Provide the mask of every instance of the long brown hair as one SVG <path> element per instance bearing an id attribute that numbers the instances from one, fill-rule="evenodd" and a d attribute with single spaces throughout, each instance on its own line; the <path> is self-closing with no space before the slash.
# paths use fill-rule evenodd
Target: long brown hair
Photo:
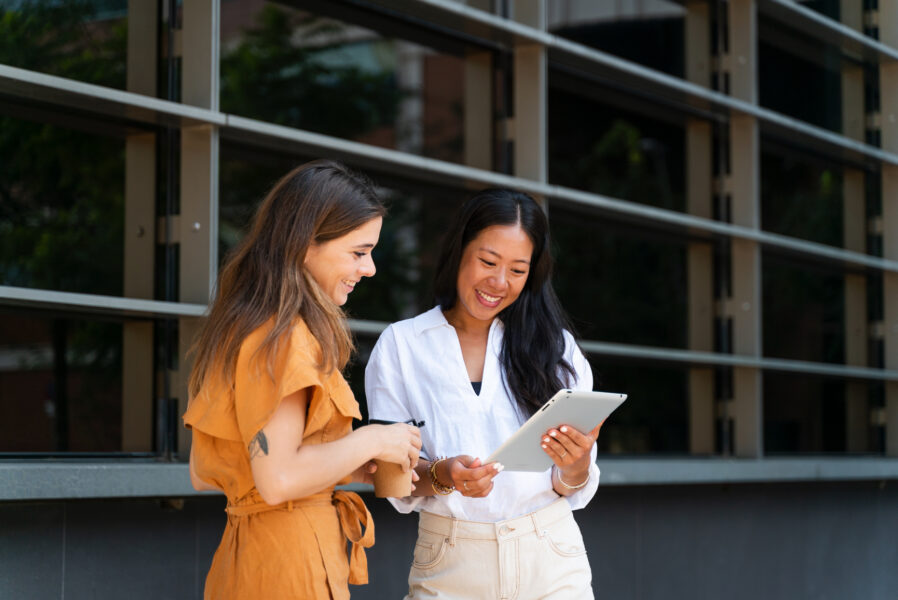
<path id="1" fill-rule="evenodd" d="M 264 358 L 269 370 L 279 342 L 289 331 L 295 317 L 300 316 L 320 345 L 321 353 L 319 368 L 325 372 L 345 366 L 353 350 L 353 342 L 342 310 L 319 286 L 303 266 L 307 251 L 313 243 L 322 243 L 342 236 L 386 212 L 368 178 L 334 161 L 317 160 L 298 167 L 279 180 L 258 208 L 249 232 L 228 257 L 219 275 L 215 297 L 208 316 L 194 348 L 196 355 L 189 381 L 189 391 L 191 398 L 198 393 L 207 375 L 219 368 L 227 380 L 233 380 L 239 349 L 248 335 L 271 319 L 275 322 L 257 351 L 257 357 Z"/>

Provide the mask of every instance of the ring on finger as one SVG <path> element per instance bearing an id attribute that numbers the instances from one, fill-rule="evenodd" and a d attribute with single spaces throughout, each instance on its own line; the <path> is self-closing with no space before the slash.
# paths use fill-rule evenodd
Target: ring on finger
<path id="1" fill-rule="evenodd" d="M 467 481 L 464 481 L 463 483 L 463 487 L 465 491 L 470 491 L 468 490 Z"/>
<path id="2" fill-rule="evenodd" d="M 560 455 L 560 458 L 564 458 L 567 454 L 567 451 L 563 451 L 565 452 Z"/>

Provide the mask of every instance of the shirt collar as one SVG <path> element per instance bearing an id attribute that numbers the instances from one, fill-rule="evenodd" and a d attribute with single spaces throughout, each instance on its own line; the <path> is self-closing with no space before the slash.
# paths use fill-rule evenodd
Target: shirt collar
<path id="1" fill-rule="evenodd" d="M 436 306 L 428 311 L 419 315 L 413 319 L 414 331 L 417 336 L 425 331 L 437 327 L 449 325 L 439 306 Z"/>
<path id="2" fill-rule="evenodd" d="M 413 319 L 414 332 L 416 336 L 420 335 L 425 331 L 438 327 L 444 326 L 451 327 L 444 315 L 439 305 L 438 305 L 428 311 L 419 315 Z M 504 332 L 504 325 L 500 319 L 496 318 L 491 324 L 490 331 L 492 334 L 493 329 L 497 328 L 499 333 Z"/>

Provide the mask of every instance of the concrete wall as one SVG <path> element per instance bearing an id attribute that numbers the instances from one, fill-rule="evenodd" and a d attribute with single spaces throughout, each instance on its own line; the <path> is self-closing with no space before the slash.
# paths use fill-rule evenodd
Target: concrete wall
<path id="1" fill-rule="evenodd" d="M 597 597 L 619 600 L 669 599 L 835 599 L 895 600 L 898 588 L 898 484 L 874 483 L 781 484 L 603 487 L 587 510 L 577 512 L 592 564 Z M 0 503 L 0 599 L 177 599 L 202 598 L 202 583 L 225 522 L 222 498 L 192 498 L 179 509 L 168 502 L 151 500 L 69 501 L 38 503 Z M 402 598 L 415 534 L 416 518 L 396 514 L 386 502 L 365 495 L 377 523 L 377 545 L 368 552 L 372 584 L 351 588 L 353 599 Z"/>

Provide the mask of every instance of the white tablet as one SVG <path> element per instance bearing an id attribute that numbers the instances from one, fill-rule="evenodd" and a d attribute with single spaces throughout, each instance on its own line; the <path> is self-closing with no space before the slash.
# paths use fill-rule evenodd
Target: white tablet
<path id="1" fill-rule="evenodd" d="M 574 391 L 569 389 L 562 389 L 547 401 L 545 405 L 525 422 L 520 429 L 491 454 L 487 462 L 501 462 L 508 471 L 542 472 L 551 467 L 552 461 L 542 448 L 542 438 L 548 430 L 564 424 L 572 426 L 585 433 L 590 431 L 609 416 L 612 412 L 625 401 L 628 395 L 615 393 Z"/>

